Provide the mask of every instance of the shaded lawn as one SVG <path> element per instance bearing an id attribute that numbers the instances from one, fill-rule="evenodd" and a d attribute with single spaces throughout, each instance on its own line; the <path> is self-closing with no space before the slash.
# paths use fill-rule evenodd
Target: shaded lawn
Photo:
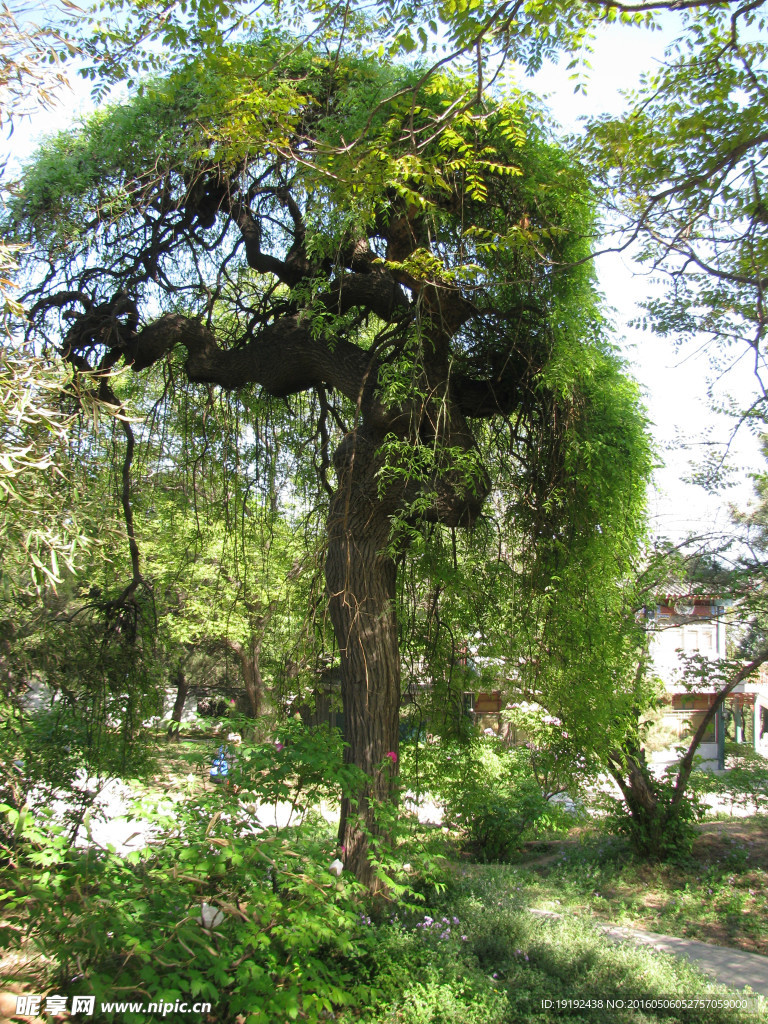
<path id="1" fill-rule="evenodd" d="M 600 1024 L 638 1024 L 696 1022 L 703 1024 L 755 1024 L 754 1007 L 748 1012 L 714 1006 L 680 1007 L 679 1002 L 692 999 L 733 999 L 736 994 L 712 982 L 686 961 L 645 948 L 607 942 L 592 920 L 574 915 L 542 920 L 527 910 L 527 889 L 518 870 L 502 866 L 464 865 L 442 900 L 430 913 L 371 930 L 372 985 L 377 995 L 370 1009 L 349 1011 L 337 1019 L 347 1024 L 357 1021 L 373 1024 L 549 1024 L 560 1021 Z"/>
<path id="2" fill-rule="evenodd" d="M 768 955 L 768 816 L 701 824 L 691 861 L 679 865 L 643 863 L 636 860 L 623 843 L 603 837 L 596 829 L 582 832 L 578 841 L 533 844 L 522 863 L 498 869 L 501 889 L 523 897 L 533 907 L 595 915 L 599 919 Z"/>

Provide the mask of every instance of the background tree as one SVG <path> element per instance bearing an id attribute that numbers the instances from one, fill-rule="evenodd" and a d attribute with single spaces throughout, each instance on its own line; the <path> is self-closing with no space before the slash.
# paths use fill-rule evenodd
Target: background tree
<path id="1" fill-rule="evenodd" d="M 0 469 L 0 534 L 3 538 L 3 561 L 7 566 L 21 551 L 31 573 L 22 587 L 38 591 L 45 579 L 59 582 L 59 561 L 71 564 L 78 540 L 78 523 L 62 523 L 59 516 L 51 516 L 52 492 L 49 475 L 58 473 L 63 481 L 67 460 L 59 449 L 67 443 L 69 420 L 57 400 L 61 392 L 71 388 L 71 370 L 38 358 L 32 350 L 21 352 L 10 345 L 11 330 L 24 316 L 24 308 L 15 295 L 19 248 L 0 237 L 0 431 L 3 453 Z M 59 54 L 74 55 L 76 48 L 55 31 L 26 21 L 30 9 L 22 3 L 14 12 L 4 3 L 0 8 L 0 128 L 12 135 L 15 122 L 37 110 L 54 105 L 62 88 L 68 84 Z M 0 580 L 6 591 L 14 575 L 7 573 Z M 0 164 L 0 185 L 6 170 L 6 161 Z"/>
<path id="2" fill-rule="evenodd" d="M 177 723 L 190 688 L 200 697 L 216 691 L 223 676 L 239 680 L 226 686 L 228 694 L 236 693 L 240 712 L 257 719 L 275 706 L 288 663 L 303 664 L 315 638 L 307 616 L 313 579 L 318 576 L 316 538 L 306 530 L 295 505 L 301 496 L 301 481 L 287 476 L 295 461 L 291 453 L 267 446 L 249 427 L 251 417 L 272 418 L 275 439 L 289 425 L 284 406 L 248 395 L 237 401 L 230 394 L 187 383 L 179 360 L 154 371 L 154 389 L 142 378 L 126 379 L 123 400 L 144 411 L 144 437 L 137 459 L 133 485 L 140 547 L 146 559 L 145 574 L 152 582 L 160 628 L 170 660 L 177 665 L 174 676 L 178 694 L 172 717 Z M 285 509 L 275 494 L 284 487 Z M 301 429 L 292 440 L 300 444 Z"/>
<path id="3" fill-rule="evenodd" d="M 645 324 L 677 344 L 695 342 L 706 347 L 718 376 L 743 357 L 749 359 L 754 369 L 757 400 L 752 412 L 762 410 L 765 399 L 764 343 L 766 330 L 765 294 L 768 245 L 766 206 L 768 143 L 765 120 L 768 74 L 765 3 L 694 5 L 683 16 L 683 32 L 658 69 L 645 75 L 622 116 L 594 118 L 586 128 L 584 151 L 602 177 L 611 227 L 621 232 L 620 244 L 652 272 L 662 275 L 668 283 L 665 296 L 647 300 Z M 754 396 L 736 403 L 736 412 L 752 404 Z"/>

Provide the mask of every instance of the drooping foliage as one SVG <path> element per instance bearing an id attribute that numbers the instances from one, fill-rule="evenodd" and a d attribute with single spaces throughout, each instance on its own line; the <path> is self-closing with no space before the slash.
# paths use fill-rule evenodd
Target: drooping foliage
<path id="1" fill-rule="evenodd" d="M 634 388 L 610 358 L 600 357 L 582 386 L 591 388 L 589 412 L 576 411 L 561 440 L 568 456 L 559 476 L 546 476 L 539 471 L 548 463 L 530 458 L 531 474 L 523 475 L 492 429 L 484 436 L 486 465 L 493 465 L 494 489 L 481 522 L 470 534 L 433 536 L 413 555 L 403 586 L 411 615 L 403 617 L 406 649 L 412 651 L 413 679 L 419 681 L 419 658 L 427 651 L 433 673 L 445 681 L 437 696 L 449 730 L 463 721 L 462 692 L 499 689 L 512 698 L 536 703 L 562 721 L 574 770 L 580 754 L 594 760 L 612 750 L 637 709 L 646 705 L 653 685 L 635 677 L 645 640 L 643 626 L 636 614 L 643 603 L 638 576 L 643 555 L 637 544 L 645 529 L 645 471 L 650 455 Z M 551 435 L 530 435 L 537 446 L 552 443 Z M 468 656 L 472 671 L 461 670 Z"/>
<path id="2" fill-rule="evenodd" d="M 56 340 L 75 369 L 103 375 L 123 362 L 137 374 L 157 365 L 174 374 L 176 346 L 186 349 L 184 372 L 202 400 L 213 385 L 238 394 L 236 421 L 270 447 L 283 447 L 291 466 L 308 463 L 327 496 L 326 588 L 340 662 L 350 759 L 370 776 L 371 788 L 357 803 L 365 820 L 368 796 L 383 800 L 391 790 L 392 776 L 376 767 L 397 750 L 400 671 L 395 610 L 397 565 L 433 526 L 438 531 L 475 525 L 487 499 L 500 511 L 501 555 L 489 572 L 515 581 L 514 601 L 498 600 L 512 645 L 531 687 L 567 691 L 575 676 L 558 658 L 565 638 L 579 634 L 580 668 L 603 702 L 613 687 L 616 650 L 598 655 L 594 639 L 608 635 L 622 596 L 620 582 L 642 533 L 643 486 L 650 460 L 635 396 L 607 345 L 585 256 L 593 219 L 584 170 L 549 140 L 533 102 L 516 93 L 497 103 L 480 101 L 465 81 L 335 53 L 329 55 L 271 36 L 190 64 L 43 146 L 10 206 L 10 225 L 29 244 L 30 336 L 44 344 Z M 349 805 L 340 826 L 349 861 L 362 878 L 370 825 L 349 824 Z M 252 470 L 222 445 L 208 450 L 226 494 Z M 295 422 L 262 418 L 271 401 L 296 402 Z M 141 580 L 136 522 L 130 529 L 132 594 Z M 130 408 L 107 382 L 113 405 Z"/>

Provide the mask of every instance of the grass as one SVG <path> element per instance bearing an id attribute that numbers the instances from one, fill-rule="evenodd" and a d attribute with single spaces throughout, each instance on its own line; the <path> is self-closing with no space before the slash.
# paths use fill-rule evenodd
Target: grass
<path id="1" fill-rule="evenodd" d="M 671 1007 L 648 1008 L 648 1002 L 667 1003 L 696 996 L 712 999 L 733 997 L 725 988 L 713 984 L 688 963 L 654 951 L 608 943 L 593 922 L 583 917 L 569 916 L 554 920 L 537 918 L 527 910 L 525 885 L 506 885 L 518 876 L 514 869 L 466 865 L 431 913 L 416 921 L 392 923 L 376 930 L 373 956 L 380 998 L 369 1011 L 351 1010 L 337 1019 L 346 1024 L 391 1024 L 547 1024 L 557 1021 L 621 1024 L 694 1021 L 704 1024 L 754 1024 L 754 1015 L 716 1008 L 688 1010 Z M 394 960 L 390 954 L 394 943 L 397 950 Z"/>
<path id="2" fill-rule="evenodd" d="M 505 868 L 498 881 L 505 891 L 522 896 L 531 906 L 579 914 L 677 936 L 688 937 L 768 955 L 768 817 L 704 824 L 690 864 L 672 865 L 637 862 L 623 843 L 607 839 L 595 830 L 582 832 L 579 841 L 539 845 L 531 862 Z"/>

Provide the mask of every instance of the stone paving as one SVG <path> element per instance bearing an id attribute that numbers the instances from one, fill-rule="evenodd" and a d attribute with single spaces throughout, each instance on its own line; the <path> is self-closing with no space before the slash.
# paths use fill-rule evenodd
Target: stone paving
<path id="1" fill-rule="evenodd" d="M 610 940 L 618 942 L 630 942 L 651 947 L 658 950 L 688 959 L 720 983 L 739 991 L 747 986 L 768 1000 L 768 957 L 731 948 L 718 946 L 696 940 L 663 935 L 631 927 L 604 925 L 596 925 Z M 563 916 L 552 911 L 529 908 L 536 916 L 555 919 Z M 768 1001 L 763 1008 L 768 1013 Z"/>
<path id="2" fill-rule="evenodd" d="M 628 941 L 687 958 L 721 983 L 735 989 L 742 989 L 747 986 L 768 1000 L 768 958 L 741 950 L 713 945 L 696 940 L 663 935 L 628 927 L 602 926 L 602 932 L 615 941 Z"/>

